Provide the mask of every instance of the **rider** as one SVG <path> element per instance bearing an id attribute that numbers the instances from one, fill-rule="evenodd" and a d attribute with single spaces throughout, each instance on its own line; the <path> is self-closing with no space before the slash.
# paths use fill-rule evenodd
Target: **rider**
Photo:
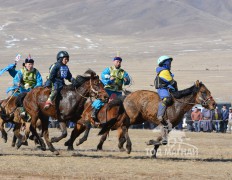
<path id="1" fill-rule="evenodd" d="M 122 86 L 125 85 L 129 85 L 130 83 L 130 78 L 128 73 L 121 68 L 121 66 L 122 58 L 117 56 L 113 58 L 113 66 L 109 67 L 104 69 L 101 75 L 101 78 L 104 85 L 104 87 L 110 98 L 110 100 L 116 98 L 114 97 L 122 96 Z M 104 104 L 101 100 L 98 99 L 94 101 L 92 105 L 93 109 L 92 108 L 92 113 L 91 117 L 96 121 L 97 117 L 96 119 L 97 114 L 100 109 Z"/>
<path id="2" fill-rule="evenodd" d="M 43 82 L 42 77 L 39 71 L 35 68 L 34 67 L 34 60 L 29 57 L 25 59 L 25 63 L 23 68 L 18 71 L 13 80 L 14 85 L 19 87 L 19 89 L 20 93 L 27 92 L 36 87 L 42 86 Z M 21 116 L 24 120 L 29 121 L 30 118 L 25 111 L 24 107 L 20 107 L 21 112 Z"/>
<path id="3" fill-rule="evenodd" d="M 68 52 L 64 51 L 60 51 L 57 55 L 57 62 L 52 65 L 49 69 L 50 73 L 48 79 L 48 81 L 50 81 L 52 85 L 52 89 L 48 99 L 45 104 L 44 108 L 45 110 L 49 108 L 52 104 L 53 101 L 57 95 L 61 90 L 65 84 L 64 79 L 67 79 L 75 85 L 76 82 L 69 70 L 68 66 L 66 65 L 69 61 L 69 56 Z"/>
<path id="4" fill-rule="evenodd" d="M 157 62 L 158 66 L 156 69 L 157 77 L 156 75 L 155 82 L 155 86 L 157 90 L 158 88 L 158 94 L 160 98 L 162 101 L 159 102 L 158 109 L 157 117 L 163 126 L 162 125 L 163 131 L 164 133 L 162 142 L 163 144 L 167 144 L 167 135 L 168 129 L 167 122 L 164 118 L 165 112 L 168 106 L 170 106 L 172 103 L 172 98 L 170 94 L 170 92 L 174 92 L 178 90 L 177 87 L 177 82 L 173 79 L 174 75 L 174 74 L 171 73 L 171 64 L 173 59 L 171 57 L 167 56 L 163 55 L 165 56 L 160 56 Z"/>

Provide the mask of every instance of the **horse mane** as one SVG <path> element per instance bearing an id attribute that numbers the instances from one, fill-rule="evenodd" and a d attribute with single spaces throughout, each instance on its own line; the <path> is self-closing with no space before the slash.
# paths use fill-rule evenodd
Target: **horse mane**
<path id="1" fill-rule="evenodd" d="M 177 99 L 179 99 L 187 96 L 193 94 L 197 93 L 199 89 L 199 86 L 198 88 L 195 84 L 189 88 L 186 88 L 186 89 L 175 92 L 171 92 L 172 95 Z M 199 83 L 200 87 L 204 84 L 200 83 Z"/>
<path id="2" fill-rule="evenodd" d="M 91 69 L 88 69 L 88 71 L 87 69 L 83 75 L 77 75 L 75 79 L 76 79 L 77 83 L 79 84 L 78 87 L 79 87 L 92 77 L 95 76 L 96 76 L 96 72 Z M 76 88 L 71 84 L 69 85 L 67 85 L 63 87 L 65 90 L 73 90 Z"/>

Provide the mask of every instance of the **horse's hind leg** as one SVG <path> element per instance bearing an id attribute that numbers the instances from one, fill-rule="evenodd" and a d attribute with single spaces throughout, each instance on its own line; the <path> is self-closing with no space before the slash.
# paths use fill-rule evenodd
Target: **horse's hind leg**
<path id="1" fill-rule="evenodd" d="M 128 155 L 129 154 L 130 154 L 132 149 L 132 145 L 128 132 L 128 128 L 126 126 L 122 126 L 122 130 L 127 142 L 126 147 Z"/>
<path id="2" fill-rule="evenodd" d="M 97 150 L 102 150 L 103 143 L 104 143 L 107 138 L 107 136 L 109 132 L 110 131 L 108 131 L 104 133 L 101 137 L 99 144 L 97 146 Z"/>
<path id="3" fill-rule="evenodd" d="M 118 141 L 119 139 L 118 147 L 121 152 L 125 151 L 125 148 L 123 146 L 126 141 L 126 139 L 124 135 L 121 127 L 120 127 L 116 130 L 118 130 Z"/>
<path id="4" fill-rule="evenodd" d="M 14 147 L 15 147 L 16 142 L 17 140 L 17 138 L 14 134 L 13 137 L 11 146 Z"/>
<path id="5" fill-rule="evenodd" d="M 81 133 L 85 131 L 86 128 L 87 127 L 82 124 L 77 123 L 73 130 L 72 129 L 71 135 L 68 141 L 65 142 L 65 146 L 68 146 L 68 150 L 74 150 L 73 145 L 73 144 L 75 140 Z M 80 142 L 76 144 L 77 146 L 81 144 Z M 83 140 L 82 144 L 84 142 Z"/>
<path id="6" fill-rule="evenodd" d="M 61 136 L 57 137 L 55 137 L 51 138 L 51 143 L 58 142 L 62 139 L 66 137 L 67 137 L 67 127 L 65 122 L 60 122 L 59 125 L 60 123 L 60 128 L 62 133 Z"/>

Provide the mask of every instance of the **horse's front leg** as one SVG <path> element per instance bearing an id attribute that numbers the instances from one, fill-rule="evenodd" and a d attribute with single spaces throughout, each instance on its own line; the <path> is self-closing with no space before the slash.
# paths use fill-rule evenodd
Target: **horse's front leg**
<path id="1" fill-rule="evenodd" d="M 60 122 L 59 125 L 60 125 L 61 133 L 62 133 L 61 136 L 57 137 L 55 137 L 51 138 L 51 143 L 58 142 L 62 139 L 66 137 L 67 137 L 67 127 L 65 122 Z"/>
<path id="2" fill-rule="evenodd" d="M 54 147 L 51 142 L 49 138 L 48 126 L 49 122 L 49 118 L 47 117 L 40 117 L 42 126 L 42 130 L 43 136 L 50 151 L 54 153 L 55 155 L 59 155 L 59 153 Z"/>
<path id="3" fill-rule="evenodd" d="M 32 132 L 32 135 L 36 137 L 40 145 L 41 149 L 41 150 L 45 151 L 46 150 L 46 146 L 43 140 L 42 139 L 38 134 L 36 130 L 36 123 L 38 118 L 39 117 L 34 115 L 32 116 L 31 117 L 30 131 Z"/>
<path id="4" fill-rule="evenodd" d="M 7 134 L 4 128 L 4 126 L 5 122 L 0 118 L 0 130 L 2 134 L 2 139 L 3 137 L 5 144 L 7 141 Z"/>
<path id="5" fill-rule="evenodd" d="M 65 146 L 68 146 L 68 150 L 74 150 L 73 145 L 73 144 L 75 140 L 80 134 L 86 130 L 86 126 L 85 125 L 81 123 L 77 123 L 72 132 L 70 137 L 68 141 L 65 142 Z M 83 136 L 82 141 L 80 138 L 79 142 L 76 143 L 77 146 L 81 144 L 85 141 Z M 86 132 L 85 133 L 86 135 Z M 86 139 L 87 141 L 87 138 Z"/>

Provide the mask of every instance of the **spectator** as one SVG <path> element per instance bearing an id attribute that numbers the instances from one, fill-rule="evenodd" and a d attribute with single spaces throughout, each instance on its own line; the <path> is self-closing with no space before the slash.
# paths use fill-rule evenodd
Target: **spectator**
<path id="1" fill-rule="evenodd" d="M 232 121 L 232 107 L 229 108 L 229 112 L 228 125 L 229 133 L 231 133 Z"/>
<path id="2" fill-rule="evenodd" d="M 194 110 L 191 114 L 191 119 L 192 119 L 195 131 L 196 132 L 200 132 L 200 129 L 199 122 L 202 118 L 202 114 L 200 110 L 199 110 L 196 106 Z"/>
<path id="3" fill-rule="evenodd" d="M 203 128 L 203 131 L 206 132 L 211 132 L 212 130 L 212 113 L 213 115 L 212 111 L 205 108 L 203 108 L 202 113 L 202 120 L 204 120 L 200 122 L 200 128 Z"/>
<path id="4" fill-rule="evenodd" d="M 212 111 L 213 115 L 213 120 L 212 124 L 213 126 L 213 130 L 214 130 L 218 133 L 220 130 L 220 125 L 221 117 L 221 113 L 218 108 L 217 106 L 213 112 Z"/>
<path id="5" fill-rule="evenodd" d="M 229 112 L 225 104 L 224 104 L 221 110 L 222 122 L 221 120 L 220 126 L 220 130 L 222 133 L 226 133 L 228 121 Z"/>
<path id="6" fill-rule="evenodd" d="M 192 131 L 191 132 L 194 130 L 193 125 L 193 121 L 191 120 L 191 116 L 192 110 L 190 110 L 186 113 L 185 114 L 185 115 L 187 126 L 188 131 Z"/>

